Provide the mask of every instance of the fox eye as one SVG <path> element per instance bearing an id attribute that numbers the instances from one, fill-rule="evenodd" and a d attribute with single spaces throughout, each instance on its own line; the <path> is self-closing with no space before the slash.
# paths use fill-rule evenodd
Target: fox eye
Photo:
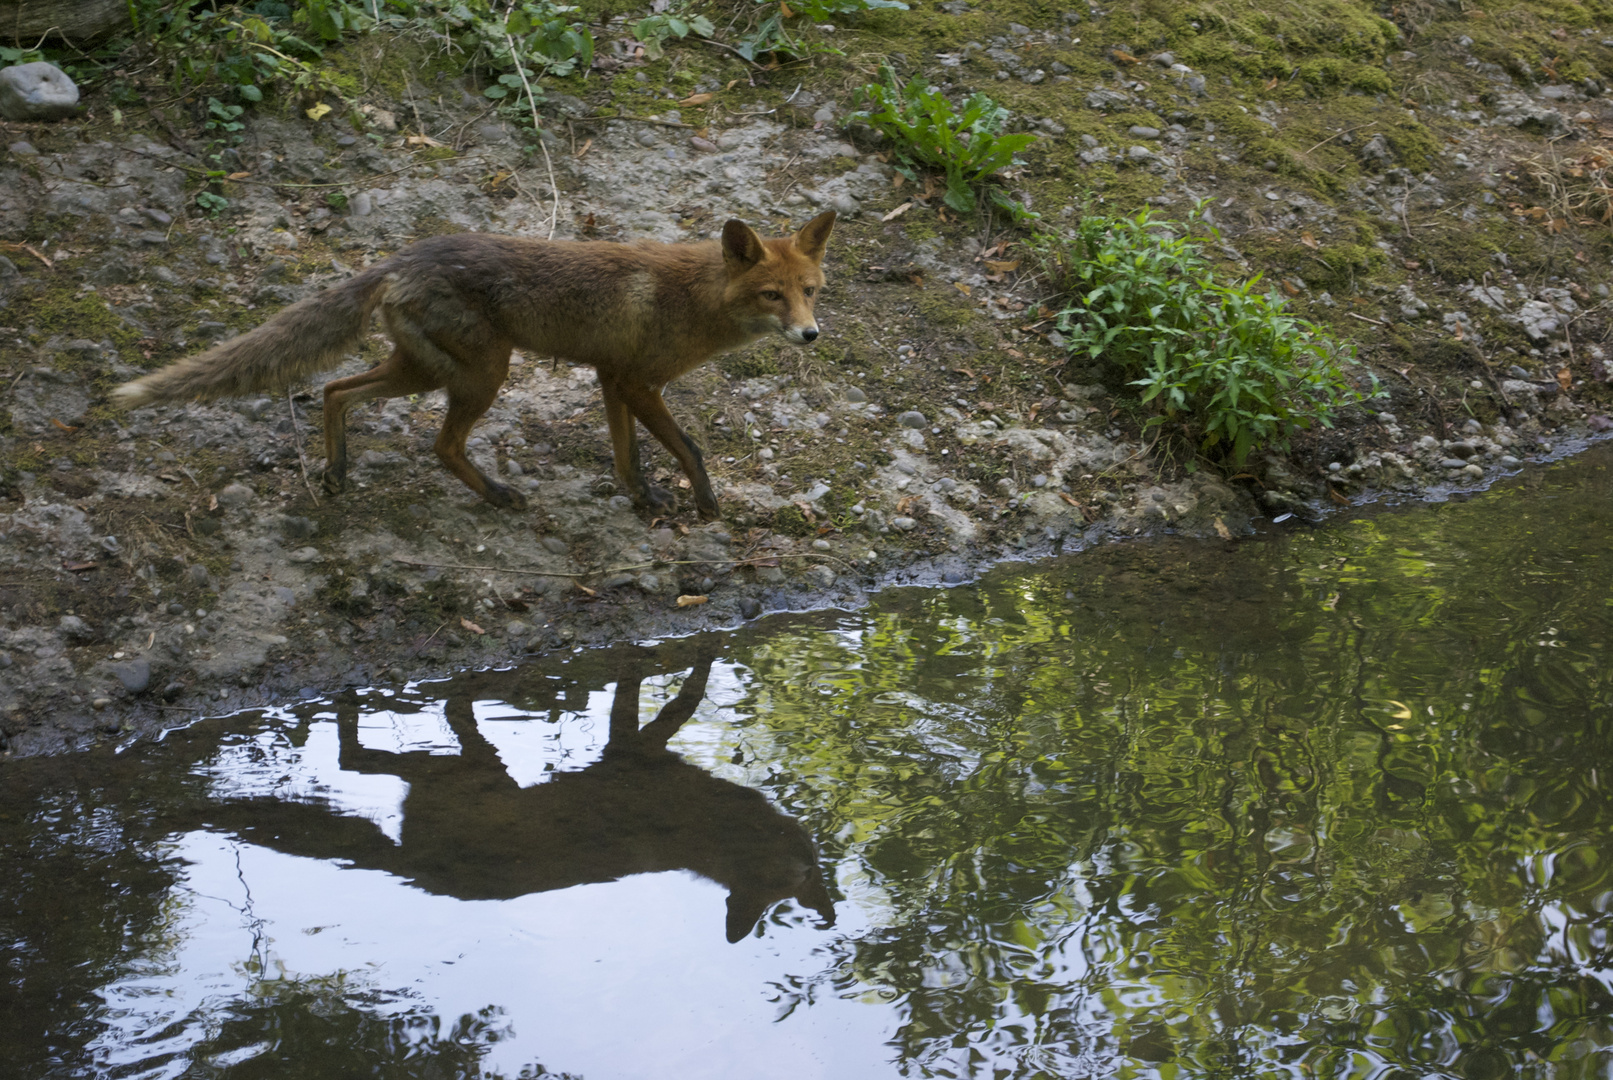
<path id="1" fill-rule="evenodd" d="M 816 291 L 816 287 L 806 287 L 803 289 L 805 296 L 810 297 L 814 296 Z"/>
<path id="2" fill-rule="evenodd" d="M 779 291 L 773 290 L 763 290 L 760 295 L 764 298 L 771 301 L 779 301 L 783 299 L 783 295 Z"/>

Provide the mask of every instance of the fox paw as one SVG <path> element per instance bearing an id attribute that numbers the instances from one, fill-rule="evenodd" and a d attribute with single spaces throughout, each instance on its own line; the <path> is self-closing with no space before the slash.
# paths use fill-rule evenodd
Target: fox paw
<path id="1" fill-rule="evenodd" d="M 668 513 L 675 509 L 676 499 L 672 492 L 664 488 L 645 483 L 642 504 L 645 508 L 656 514 Z"/>
<path id="2" fill-rule="evenodd" d="M 505 485 L 489 482 L 484 497 L 486 501 L 499 508 L 519 510 L 526 508 L 527 502 L 526 497 L 518 491 Z"/>
<path id="3" fill-rule="evenodd" d="M 328 495 L 338 495 L 345 489 L 345 473 L 327 469 L 322 476 L 321 486 Z"/>

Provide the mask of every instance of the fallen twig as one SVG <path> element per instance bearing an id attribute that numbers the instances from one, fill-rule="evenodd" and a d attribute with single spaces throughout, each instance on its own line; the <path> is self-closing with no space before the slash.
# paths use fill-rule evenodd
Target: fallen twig
<path id="1" fill-rule="evenodd" d="M 288 391 L 288 406 L 291 416 L 301 471 L 305 484 L 316 507 L 321 504 L 310 481 L 299 422 L 296 415 L 294 399 L 290 391 Z"/>

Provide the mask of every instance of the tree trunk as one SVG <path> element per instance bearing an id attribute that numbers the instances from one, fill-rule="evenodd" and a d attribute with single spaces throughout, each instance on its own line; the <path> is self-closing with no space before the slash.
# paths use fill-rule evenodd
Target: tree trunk
<path id="1" fill-rule="evenodd" d="M 128 27 L 131 23 L 130 6 L 127 0 L 0 0 L 0 40 L 7 40 L 21 47 L 32 47 L 48 36 L 78 42 L 91 40 Z"/>

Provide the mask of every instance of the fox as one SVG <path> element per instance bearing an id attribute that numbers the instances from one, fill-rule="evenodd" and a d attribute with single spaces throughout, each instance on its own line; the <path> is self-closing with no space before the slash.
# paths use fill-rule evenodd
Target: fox
<path id="1" fill-rule="evenodd" d="M 401 832 L 396 844 L 365 819 L 342 818 L 310 802 L 261 798 L 228 799 L 197 810 L 213 828 L 225 828 L 252 842 L 304 857 L 342 860 L 404 879 L 423 891 L 468 900 L 505 899 L 645 874 L 685 869 L 728 889 L 723 933 L 730 944 L 747 937 L 774 904 L 787 899 L 817 914 L 820 930 L 835 926 L 835 906 L 818 849 L 804 825 L 774 807 L 760 791 L 715 776 L 669 749 L 667 743 L 693 715 L 706 693 L 714 655 L 701 651 L 678 694 L 641 727 L 640 689 L 647 666 L 628 657 L 618 675 L 602 757 L 582 769 L 556 772 L 544 783 L 523 788 L 511 777 L 496 748 L 478 730 L 473 703 L 489 698 L 471 677 L 445 699 L 443 715 L 459 742 L 459 753 L 446 755 L 369 749 L 359 740 L 359 703 L 356 695 L 337 699 L 338 765 L 344 772 L 398 777 L 406 783 Z"/>
<path id="2" fill-rule="evenodd" d="M 649 483 L 640 465 L 637 420 L 676 458 L 691 486 L 698 514 L 705 521 L 721 517 L 700 448 L 678 424 L 661 395 L 668 382 L 713 358 L 775 332 L 794 344 L 809 344 L 819 336 L 814 307 L 825 282 L 822 261 L 837 215 L 827 210 L 789 237 L 764 239 L 742 220 L 727 220 L 718 240 L 684 243 L 540 240 L 471 231 L 420 240 L 344 282 L 287 307 L 263 325 L 114 389 L 113 401 L 125 408 L 176 400 L 206 401 L 283 388 L 336 366 L 362 342 L 377 308 L 393 348 L 388 358 L 366 372 L 329 382 L 323 387 L 324 491 L 335 496 L 347 486 L 346 415 L 359 402 L 446 389 L 448 410 L 433 449 L 443 466 L 480 497 L 498 508 L 524 509 L 525 496 L 478 470 L 466 453 L 466 440 L 507 379 L 513 349 L 588 366 L 598 373 L 617 477 L 637 508 L 659 514 L 675 508 L 673 493 Z"/>

